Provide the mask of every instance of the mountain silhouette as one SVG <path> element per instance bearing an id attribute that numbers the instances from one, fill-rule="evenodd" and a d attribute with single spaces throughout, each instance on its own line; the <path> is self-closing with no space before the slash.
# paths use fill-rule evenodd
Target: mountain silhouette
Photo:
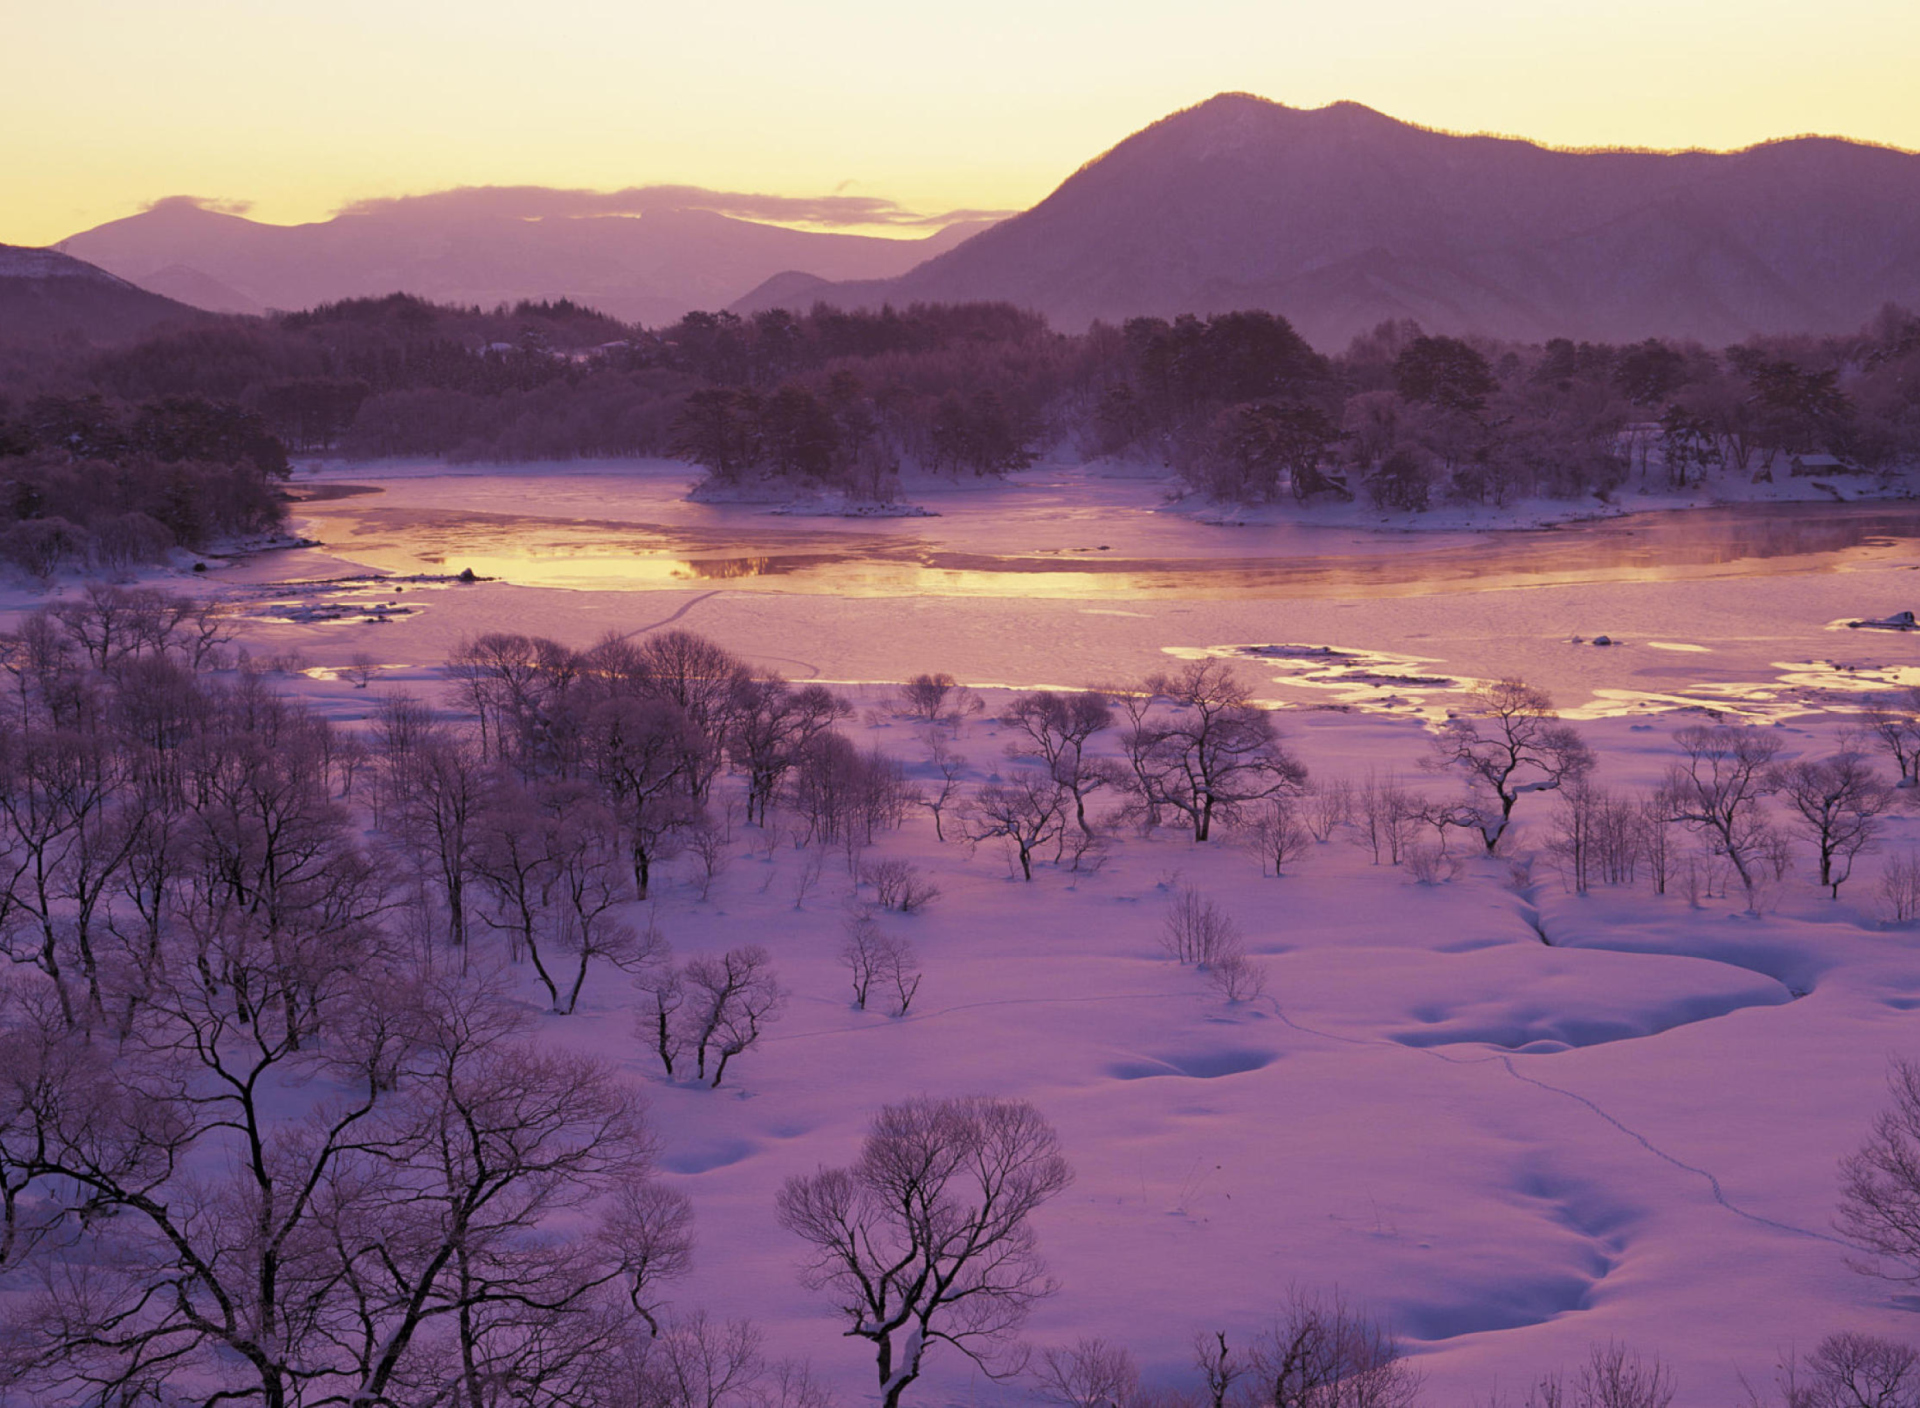
<path id="1" fill-rule="evenodd" d="M 920 301 L 1007 300 L 1041 311 L 1062 329 L 1130 317 L 1262 307 L 1287 316 L 1308 339 L 1329 350 L 1388 318 L 1414 318 L 1430 331 L 1538 340 L 1555 336 L 1618 341 L 1663 335 L 1723 344 L 1757 333 L 1851 331 L 1888 301 L 1920 306 L 1920 154 L 1829 138 L 1791 138 L 1735 152 L 1567 151 L 1505 137 L 1456 135 L 1423 129 L 1350 102 L 1303 110 L 1243 94 L 1224 94 L 1152 124 L 1081 168 L 1039 204 L 896 278 L 836 283 L 775 279 L 733 305 L 737 313 L 823 301 L 849 307 Z"/>
<path id="2" fill-rule="evenodd" d="M 165 199 L 147 211 L 70 236 L 56 247 L 138 284 L 220 312 L 290 311 L 344 298 L 404 292 L 437 302 L 488 307 L 521 300 L 569 298 L 625 320 L 664 324 L 695 308 L 718 309 L 777 272 L 798 269 L 829 280 L 889 277 L 949 248 L 983 226 L 964 222 L 925 238 L 901 239 L 799 230 L 696 208 L 652 207 L 630 213 L 582 213 L 572 193 L 533 188 L 481 188 L 363 204 L 325 221 L 293 226 L 264 224 L 184 198 Z"/>

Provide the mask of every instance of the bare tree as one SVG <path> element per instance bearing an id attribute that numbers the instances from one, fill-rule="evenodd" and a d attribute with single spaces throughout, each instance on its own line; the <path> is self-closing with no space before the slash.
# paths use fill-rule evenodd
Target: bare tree
<path id="1" fill-rule="evenodd" d="M 687 987 L 679 969 L 673 966 L 670 946 L 662 936 L 658 942 L 655 962 L 634 974 L 634 985 L 645 996 L 636 1020 L 636 1033 L 653 1048 L 668 1079 L 675 1075 L 675 1064 L 684 1049 L 683 1027 L 678 1015 L 687 1000 Z"/>
<path id="2" fill-rule="evenodd" d="M 1881 830 L 1880 816 L 1893 804 L 1893 794 L 1859 752 L 1845 748 L 1831 757 L 1819 760 L 1803 759 L 1775 769 L 1772 780 L 1818 853 L 1820 882 L 1836 900 L 1839 888 L 1851 875 L 1856 858 L 1874 845 Z"/>
<path id="3" fill-rule="evenodd" d="M 894 1000 L 893 1017 L 905 1018 L 923 978 L 913 945 L 906 939 L 896 935 L 881 953 L 879 972 L 892 991 Z"/>
<path id="4" fill-rule="evenodd" d="M 860 846 L 871 844 L 879 830 L 900 825 L 915 798 L 900 764 L 877 749 L 862 752 L 847 737 L 829 729 L 813 737 L 798 755 L 788 792 L 789 804 L 808 824 L 803 841 L 845 845 L 854 856 Z"/>
<path id="5" fill-rule="evenodd" d="M 627 836 L 636 896 L 647 899 L 653 865 L 667 856 L 684 832 L 698 823 L 705 813 L 696 795 L 708 762 L 706 741 L 685 712 L 672 702 L 614 694 L 591 707 L 586 724 L 586 752 L 591 773 Z"/>
<path id="6" fill-rule="evenodd" d="M 1269 799 L 1255 810 L 1245 827 L 1247 844 L 1261 863 L 1263 873 L 1268 872 L 1277 878 L 1283 874 L 1284 868 L 1304 852 L 1313 834 L 1302 818 L 1302 808 L 1296 799 L 1284 795 Z"/>
<path id="7" fill-rule="evenodd" d="M 1425 810 L 1422 799 L 1391 775 L 1379 776 L 1370 771 L 1356 795 L 1360 843 L 1368 847 L 1374 864 L 1380 864 L 1383 857 L 1391 864 L 1399 864 L 1417 829 Z"/>
<path id="8" fill-rule="evenodd" d="M 1901 786 L 1911 786 L 1920 775 L 1920 688 L 1910 687 L 1889 698 L 1876 700 L 1863 710 L 1863 718 L 1867 727 L 1886 749 L 1895 766 Z"/>
<path id="9" fill-rule="evenodd" d="M 1188 816 L 1196 842 L 1209 840 L 1214 820 L 1235 821 L 1247 805 L 1284 793 L 1296 793 L 1307 783 L 1306 769 L 1281 747 L 1270 713 L 1254 704 L 1249 692 L 1224 661 L 1210 659 L 1191 663 L 1176 674 L 1155 676 L 1146 683 L 1146 694 L 1169 701 L 1173 709 L 1147 714 L 1122 740 L 1149 816 L 1167 808 Z"/>
<path id="10" fill-rule="evenodd" d="M 871 885 L 882 908 L 912 914 L 925 907 L 940 896 L 941 890 L 924 876 L 911 862 L 896 858 L 873 862 L 861 868 L 860 877 L 863 882 Z"/>
<path id="11" fill-rule="evenodd" d="M 1243 948 L 1236 942 L 1206 966 L 1206 975 L 1209 982 L 1228 1002 L 1236 1004 L 1255 1000 L 1265 994 L 1267 986 L 1267 974 L 1265 966 L 1245 953 Z"/>
<path id="12" fill-rule="evenodd" d="M 967 803 L 967 836 L 974 844 L 997 838 L 1006 840 L 1014 847 L 1024 879 L 1031 882 L 1033 852 L 1049 841 L 1058 839 L 1064 824 L 1065 805 L 1069 794 L 1050 774 L 1025 769 L 1002 783 L 986 783 L 977 789 Z"/>
<path id="13" fill-rule="evenodd" d="M 543 947 L 558 871 L 559 844 L 554 834 L 571 806 L 593 803 L 584 786 L 560 784 L 528 789 L 510 775 L 494 777 L 477 823 L 478 843 L 475 863 L 483 900 L 478 912 L 483 925 L 508 935 L 512 960 L 530 959 L 554 1009 L 560 1006 L 558 987 Z"/>
<path id="14" fill-rule="evenodd" d="M 894 999 L 894 1017 L 905 1017 L 922 979 L 912 945 L 903 938 L 885 933 L 870 913 L 854 913 L 845 925 L 847 937 L 841 951 L 841 961 L 848 970 L 854 992 L 856 1009 L 865 1010 L 872 990 L 877 986 L 890 989 Z"/>
<path id="15" fill-rule="evenodd" d="M 1272 1324 L 1255 1337 L 1248 1354 L 1246 1400 L 1266 1408 L 1408 1408 L 1417 1398 L 1422 1376 L 1405 1361 L 1396 1341 L 1381 1324 L 1352 1307 L 1340 1293 L 1317 1294 L 1294 1291 Z"/>
<path id="16" fill-rule="evenodd" d="M 1033 1372 L 1040 1398 L 1058 1408 L 1131 1408 L 1139 1389 L 1139 1372 L 1126 1348 L 1099 1337 L 1082 1338 L 1070 1346 L 1044 1349 Z"/>
<path id="17" fill-rule="evenodd" d="M 1891 1063 L 1887 1082 L 1893 1103 L 1877 1117 L 1868 1138 L 1861 1147 L 1841 1161 L 1842 1192 L 1836 1227 L 1870 1256 L 1852 1263 L 1856 1270 L 1900 1282 L 1920 1282 L 1920 1062 L 1896 1057 Z"/>
<path id="18" fill-rule="evenodd" d="M 736 710 L 753 676 L 743 662 L 712 640 L 679 628 L 647 635 L 638 641 L 616 635 L 605 638 L 587 653 L 586 667 L 610 697 L 635 699 L 671 710 L 686 722 L 688 733 L 682 740 L 682 770 L 692 799 L 703 802 L 720 763 L 726 742 L 735 729 Z"/>
<path id="19" fill-rule="evenodd" d="M 1827 1336 L 1817 1347 L 1797 1360 L 1788 1355 L 1777 1370 L 1775 1384 L 1776 1394 L 1769 1400 L 1747 1384 L 1750 1408 L 1769 1408 L 1770 1403 L 1782 1408 L 1916 1408 L 1920 1403 L 1920 1350 L 1900 1342 L 1856 1332 L 1842 1332 Z"/>
<path id="20" fill-rule="evenodd" d="M 841 962 L 847 968 L 852 985 L 856 1009 L 864 1011 L 872 988 L 879 975 L 884 938 L 877 922 L 871 913 L 862 911 L 850 915 L 845 923 L 846 939 L 840 953 Z"/>
<path id="21" fill-rule="evenodd" d="M 794 907 L 796 911 L 804 908 L 805 901 L 821 880 L 825 867 L 825 854 L 817 848 L 806 846 L 801 851 L 799 868 L 794 879 Z"/>
<path id="22" fill-rule="evenodd" d="M 664 960 L 666 944 L 654 924 L 639 932 L 615 912 L 628 898 L 623 862 L 611 818 L 603 810 L 586 805 L 570 812 L 546 834 L 554 858 L 553 889 L 557 899 L 557 938 L 560 949 L 573 957 L 574 974 L 555 1010 L 564 1015 L 574 1013 L 590 969 L 597 961 L 629 973 L 640 972 Z"/>
<path id="23" fill-rule="evenodd" d="M 1587 1360 L 1570 1379 L 1559 1373 L 1549 1373 L 1530 1388 L 1525 1408 L 1669 1408 L 1677 1391 L 1671 1370 L 1656 1356 L 1644 1356 L 1622 1344 L 1593 1345 Z"/>
<path id="24" fill-rule="evenodd" d="M 728 867 L 732 857 L 730 843 L 726 830 L 708 818 L 688 829 L 686 836 L 687 849 L 692 852 L 696 863 L 696 878 L 702 902 L 709 899 L 713 885 Z"/>
<path id="25" fill-rule="evenodd" d="M 472 710 L 478 721 L 481 747 L 488 756 L 503 759 L 507 756 L 507 743 L 514 721 L 532 712 L 543 670 L 534 642 L 521 634 L 499 632 L 459 641 L 443 666 L 443 672 L 454 685 L 457 700 Z"/>
<path id="26" fill-rule="evenodd" d="M 1677 858 L 1672 835 L 1672 821 L 1662 796 L 1657 793 L 1642 799 L 1639 805 L 1639 838 L 1657 894 L 1665 895 L 1675 870 Z"/>
<path id="27" fill-rule="evenodd" d="M 984 703 L 973 691 L 959 684 L 951 674 L 940 672 L 918 674 L 910 678 L 900 689 L 899 702 L 902 711 L 912 717 L 930 723 L 956 724 L 966 717 L 983 711 Z"/>
<path id="28" fill-rule="evenodd" d="M 813 1380 L 806 1365 L 790 1360 L 770 1361 L 764 1356 L 762 1332 L 748 1320 L 715 1321 L 702 1310 L 667 1322 L 656 1336 L 634 1342 L 624 1360 L 614 1365 L 615 1377 L 606 1400 L 607 1408 L 832 1408 L 831 1394 Z"/>
<path id="29" fill-rule="evenodd" d="M 1234 1387 L 1250 1370 L 1244 1358 L 1232 1352 L 1224 1331 L 1198 1332 L 1193 1339 L 1194 1363 L 1202 1378 L 1204 1399 L 1209 1408 L 1226 1408 L 1234 1394 Z"/>
<path id="30" fill-rule="evenodd" d="M 34 727 L 0 736 L 0 913 L 7 921 L 0 929 L 0 949 L 16 962 L 30 963 L 51 978 L 68 1021 L 77 1020 L 71 979 L 80 978 L 88 1005 L 98 1011 L 102 1001 L 93 919 L 138 836 L 122 817 L 124 760 L 110 739 L 97 730 Z"/>
<path id="31" fill-rule="evenodd" d="M 934 820 L 937 840 L 944 842 L 943 815 L 958 795 L 961 779 L 967 767 L 967 758 L 954 752 L 938 731 L 930 729 L 925 733 L 928 760 L 938 779 L 930 789 L 923 789 L 919 794 L 919 802 L 930 811 Z"/>
<path id="32" fill-rule="evenodd" d="M 1325 843 L 1337 827 L 1352 820 L 1354 808 L 1354 786 L 1347 779 L 1327 779 L 1307 784 L 1301 815 L 1316 842 Z"/>
<path id="33" fill-rule="evenodd" d="M 1023 733 L 1026 742 L 1009 747 L 1012 756 L 1037 758 L 1073 797 L 1076 824 L 1085 837 L 1094 834 L 1085 809 L 1088 796 L 1119 779 L 1114 765 L 1087 754 L 1092 738 L 1113 726 L 1114 711 L 1103 694 L 1091 690 L 1065 695 L 1043 690 L 1016 695 L 1001 716 L 1001 722 Z"/>
<path id="34" fill-rule="evenodd" d="M 1772 833 L 1762 802 L 1773 789 L 1771 766 L 1782 744 L 1776 735 L 1756 729 L 1719 725 L 1683 727 L 1673 735 L 1684 759 L 1671 767 L 1661 791 L 1667 819 L 1685 826 L 1706 841 L 1712 854 L 1726 858 L 1742 883 L 1750 911 L 1756 909 L 1761 876 L 1756 868 L 1770 848 Z"/>
<path id="35" fill-rule="evenodd" d="M 382 701 L 381 714 L 383 813 L 386 822 L 426 863 L 447 907 L 448 937 L 457 948 L 468 942 L 471 901 L 467 888 L 477 873 L 482 842 L 481 816 L 488 791 L 479 748 L 455 730 L 419 717 L 415 703 L 401 694 Z"/>
<path id="36" fill-rule="evenodd" d="M 1556 829 L 1546 849 L 1559 862 L 1564 881 L 1574 894 L 1587 895 L 1594 864 L 1594 853 L 1597 848 L 1597 813 L 1601 804 L 1601 792 L 1584 781 L 1561 789 L 1556 810 Z"/>
<path id="37" fill-rule="evenodd" d="M 79 598 L 45 608 L 45 615 L 82 650 L 96 669 L 107 670 L 135 655 L 170 656 L 194 671 L 208 667 L 231 638 L 230 629 L 234 612 L 230 606 L 170 594 L 154 588 L 126 587 L 93 582 L 84 586 Z"/>
<path id="38" fill-rule="evenodd" d="M 1523 794 L 1556 789 L 1585 775 L 1593 766 L 1593 756 L 1576 731 L 1559 720 L 1548 694 L 1511 677 L 1468 693 L 1471 714 L 1450 717 L 1432 737 L 1433 764 L 1463 774 L 1479 805 L 1478 827 L 1488 854 L 1493 854 L 1510 826 L 1513 809 Z"/>
<path id="39" fill-rule="evenodd" d="M 810 1288 L 827 1291 L 849 1326 L 847 1333 L 873 1343 L 882 1408 L 897 1408 L 903 1393 L 920 1376 L 927 1352 L 937 1344 L 951 1344 L 992 1376 L 1019 1370 L 1010 1339 L 1034 1303 L 1055 1290 L 1040 1258 L 1030 1215 L 1072 1181 L 1052 1128 L 1028 1102 L 968 1097 L 943 1100 L 922 1099 L 881 1108 L 854 1166 L 789 1178 L 777 1199 L 778 1220 L 813 1249 L 803 1280 Z"/>
<path id="40" fill-rule="evenodd" d="M 1886 917 L 1890 922 L 1903 924 L 1920 915 L 1920 852 L 1909 849 L 1902 854 L 1889 858 L 1882 870 L 1877 888 Z"/>
<path id="41" fill-rule="evenodd" d="M 1232 918 L 1211 899 L 1189 885 L 1182 883 L 1176 886 L 1162 921 L 1161 946 L 1166 953 L 1181 963 L 1204 967 L 1240 947 L 1239 929 Z"/>
<path id="42" fill-rule="evenodd" d="M 687 963 L 682 976 L 686 999 L 679 1013 L 684 1045 L 694 1049 L 697 1078 L 706 1079 L 711 1063 L 711 1088 L 719 1088 L 729 1061 L 757 1043 L 765 1023 L 775 1017 L 784 1001 L 784 993 L 772 972 L 770 955 L 763 947 L 752 945 L 732 949 L 717 958 L 697 958 Z"/>
<path id="43" fill-rule="evenodd" d="M 765 826 L 769 809 L 784 781 L 813 740 L 851 712 L 850 704 L 821 685 L 808 685 L 796 689 L 775 674 L 746 679 L 736 687 L 731 709 L 732 721 L 726 750 L 748 779 L 747 820 Z"/>

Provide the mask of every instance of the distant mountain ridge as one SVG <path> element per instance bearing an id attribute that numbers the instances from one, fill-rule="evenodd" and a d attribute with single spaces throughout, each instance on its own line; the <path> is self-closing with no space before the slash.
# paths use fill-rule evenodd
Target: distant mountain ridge
<path id="1" fill-rule="evenodd" d="M 1153 124 L 1087 164 L 1036 206 L 895 278 L 831 284 L 780 276 L 732 305 L 737 313 L 823 301 L 849 307 L 998 298 L 1039 310 L 1064 329 L 1130 317 L 1262 307 L 1284 315 L 1313 343 L 1330 351 L 1387 318 L 1414 318 L 1430 331 L 1473 332 L 1532 341 L 1554 336 L 1617 341 L 1668 335 L 1724 344 L 1758 333 L 1847 331 L 1889 301 L 1920 307 L 1920 154 L 1829 138 L 1794 138 L 1735 152 L 1560 151 L 1514 138 L 1452 135 L 1409 125 L 1352 102 L 1301 110 L 1244 94 L 1224 94 Z"/>
<path id="2" fill-rule="evenodd" d="M 553 209 L 552 193 L 531 189 L 471 191 L 369 203 L 324 221 L 295 226 L 269 225 L 179 198 L 67 238 L 56 247 L 142 286 L 214 311 L 256 313 L 270 309 L 295 310 L 345 298 L 405 292 L 436 302 L 488 307 L 523 300 L 570 298 L 626 321 L 667 324 L 693 309 L 718 309 L 780 271 L 800 269 L 827 280 L 891 277 L 958 243 L 985 222 L 961 222 L 925 238 L 904 239 L 799 230 L 699 209 L 651 209 L 639 214 L 582 214 Z"/>
<path id="3" fill-rule="evenodd" d="M 26 346 L 59 343 L 105 344 L 129 340 L 164 325 L 206 320 L 205 312 L 140 288 L 93 265 L 51 249 L 0 245 L 0 345 Z"/>

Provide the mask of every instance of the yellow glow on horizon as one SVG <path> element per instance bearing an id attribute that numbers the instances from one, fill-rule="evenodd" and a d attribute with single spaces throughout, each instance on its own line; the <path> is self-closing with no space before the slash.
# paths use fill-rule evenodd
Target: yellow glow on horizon
<path id="1" fill-rule="evenodd" d="M 868 0 L 744 0 L 708 5 L 556 0 L 534 7 L 497 0 L 295 3 L 291 0 L 64 0 L 9 16 L 7 82 L 0 89 L 0 243 L 45 244 L 178 193 L 251 203 L 251 217 L 285 224 L 322 218 L 352 200 L 482 184 L 606 188 L 665 183 L 786 195 L 854 194 L 887 197 L 918 211 L 1031 206 L 1080 164 L 1155 119 L 1224 90 L 1245 90 L 1301 107 L 1350 98 L 1406 120 L 1455 131 L 1497 131 L 1564 146 L 1738 147 L 1810 130 L 1920 149 L 1920 93 L 1906 72 L 1920 47 L 1920 7 L 1907 0 L 1837 0 L 1823 8 L 1774 0 L 1637 0 L 1581 9 L 1514 0 L 1360 0 L 1346 5 L 1200 0 L 1190 5 L 982 0 L 963 11 Z"/>

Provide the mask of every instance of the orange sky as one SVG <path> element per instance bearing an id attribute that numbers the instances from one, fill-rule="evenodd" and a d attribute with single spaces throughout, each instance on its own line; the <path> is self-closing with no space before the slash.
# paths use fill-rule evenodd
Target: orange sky
<path id="1" fill-rule="evenodd" d="M 1908 72 L 1920 50 L 1920 5 L 1911 0 L 1629 0 L 1572 5 L 1556 0 L 1187 0 L 977 0 L 963 9 L 886 0 L 541 0 L 333 0 L 65 0 L 18 5 L 4 23 L 7 80 L 0 87 L 0 243 L 44 244 L 177 193 L 249 203 L 255 219 L 316 220 L 350 200 L 485 183 L 610 188 L 667 182 L 794 195 L 844 192 L 895 199 L 915 209 L 1024 208 L 1081 163 L 1158 116 L 1223 90 L 1245 90 L 1304 107 L 1348 97 L 1427 126 L 1513 133 L 1563 145 L 1737 146 L 1812 130 L 1920 148 L 1920 89 Z"/>

